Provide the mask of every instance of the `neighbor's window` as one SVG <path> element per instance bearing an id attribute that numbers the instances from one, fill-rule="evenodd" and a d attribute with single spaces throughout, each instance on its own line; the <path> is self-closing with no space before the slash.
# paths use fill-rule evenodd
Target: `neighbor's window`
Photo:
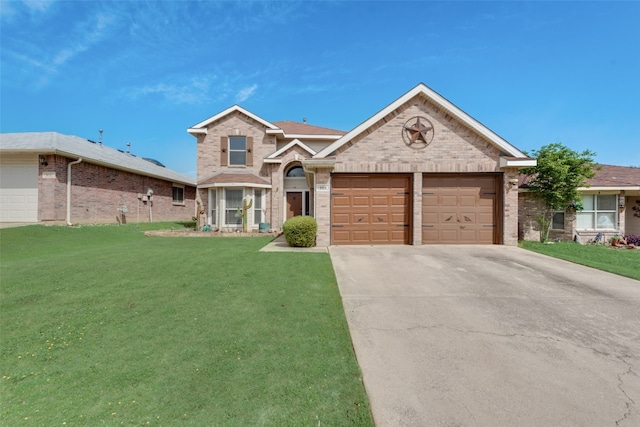
<path id="1" fill-rule="evenodd" d="M 236 224 L 238 225 L 242 224 L 242 217 L 238 213 L 238 209 L 242 207 L 243 193 L 243 189 L 225 189 L 225 224 Z"/>
<path id="2" fill-rule="evenodd" d="M 607 195 L 594 194 L 592 195 L 582 195 L 583 210 L 577 213 L 577 229 L 583 230 L 586 229 L 615 229 L 617 223 L 616 219 L 617 213 L 617 194 Z"/>
<path id="3" fill-rule="evenodd" d="M 554 213 L 552 218 L 551 229 L 556 230 L 564 230 L 564 223 L 565 215 L 564 211 L 558 211 Z"/>
<path id="4" fill-rule="evenodd" d="M 184 186 L 181 186 L 173 185 L 172 190 L 172 199 L 174 204 L 184 204 Z"/>
<path id="5" fill-rule="evenodd" d="M 245 136 L 229 136 L 229 165 L 246 165 L 246 151 L 247 145 Z"/>

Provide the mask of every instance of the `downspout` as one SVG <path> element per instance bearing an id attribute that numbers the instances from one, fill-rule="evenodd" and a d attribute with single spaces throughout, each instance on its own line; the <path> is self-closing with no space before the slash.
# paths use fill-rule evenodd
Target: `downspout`
<path id="1" fill-rule="evenodd" d="M 72 226 L 71 219 L 71 166 L 81 163 L 83 160 L 82 158 L 78 158 L 78 160 L 69 163 L 67 173 L 67 208 L 66 221 L 68 226 Z"/>

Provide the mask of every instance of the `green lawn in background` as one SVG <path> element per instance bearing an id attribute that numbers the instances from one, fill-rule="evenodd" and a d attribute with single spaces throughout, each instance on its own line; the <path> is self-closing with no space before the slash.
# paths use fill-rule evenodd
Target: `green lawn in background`
<path id="1" fill-rule="evenodd" d="M 525 249 L 590 267 L 639 280 L 640 280 L 640 250 L 634 249 L 614 248 L 608 245 L 581 245 L 571 242 L 562 242 L 551 244 L 544 244 L 537 242 L 525 241 L 521 241 L 519 245 Z"/>
<path id="2" fill-rule="evenodd" d="M 270 237 L 221 238 L 145 237 L 141 229 L 159 227 L 146 225 L 67 227 L 32 226 L 0 230 L 0 321 L 1 424 L 40 426 L 144 425 L 187 426 L 304 425 L 308 426 L 373 425 L 369 407 L 352 347 L 339 293 L 328 253 L 259 253 Z"/>

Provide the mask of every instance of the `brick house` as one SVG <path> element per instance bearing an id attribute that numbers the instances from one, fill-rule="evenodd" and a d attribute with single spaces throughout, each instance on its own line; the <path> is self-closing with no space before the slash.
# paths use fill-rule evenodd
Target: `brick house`
<path id="1" fill-rule="evenodd" d="M 51 132 L 37 133 L 12 133 L 0 134 L 0 222 L 47 223 L 96 223 L 141 222 L 176 220 L 190 220 L 196 213 L 195 197 L 196 193 L 195 183 L 192 178 L 168 169 L 152 159 L 145 159 L 82 138 Z"/>
<path id="2" fill-rule="evenodd" d="M 578 212 L 568 209 L 554 213 L 549 235 L 549 239 L 560 239 L 566 241 L 572 241 L 578 234 L 585 243 L 601 232 L 607 239 L 614 235 L 640 235 L 640 168 L 608 165 L 597 165 L 600 169 L 596 171 L 596 175 L 588 181 L 588 187 L 580 188 L 584 210 Z M 542 211 L 542 206 L 539 200 L 535 198 L 528 188 L 526 176 L 521 175 L 519 185 L 519 239 L 539 241 L 540 233 L 536 218 Z"/>
<path id="3" fill-rule="evenodd" d="M 232 231 L 241 227 L 241 219 L 236 212 L 244 201 L 253 203 L 248 212 L 248 227 L 254 230 L 267 223 L 274 229 L 280 229 L 287 219 L 296 215 L 311 215 L 318 221 L 317 246 L 344 244 L 494 244 L 517 245 L 518 232 L 518 168 L 535 165 L 535 161 L 425 85 L 419 84 L 348 133 L 290 121 L 270 122 L 236 105 L 225 110 L 187 129 L 197 140 L 197 196 L 204 208 L 203 221 L 223 231 Z"/>

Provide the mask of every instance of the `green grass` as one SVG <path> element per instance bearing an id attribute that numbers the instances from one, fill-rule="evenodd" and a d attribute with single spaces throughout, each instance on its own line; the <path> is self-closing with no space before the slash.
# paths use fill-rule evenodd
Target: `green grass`
<path id="1" fill-rule="evenodd" d="M 74 227 L 33 226 L 0 230 L 0 321 L 0 362 L 1 384 L 0 424 L 10 426 L 162 425 L 166 426 L 323 425 L 373 425 L 369 407 L 352 347 L 339 293 L 328 253 L 258 253 L 270 237 L 224 238 L 145 237 L 141 230 L 159 225 Z"/>
<path id="2" fill-rule="evenodd" d="M 615 248 L 603 245 L 580 245 L 570 242 L 563 242 L 551 244 L 544 244 L 537 242 L 523 241 L 519 244 L 525 249 L 598 269 L 634 279 L 640 280 L 640 250 L 634 250 Z"/>

